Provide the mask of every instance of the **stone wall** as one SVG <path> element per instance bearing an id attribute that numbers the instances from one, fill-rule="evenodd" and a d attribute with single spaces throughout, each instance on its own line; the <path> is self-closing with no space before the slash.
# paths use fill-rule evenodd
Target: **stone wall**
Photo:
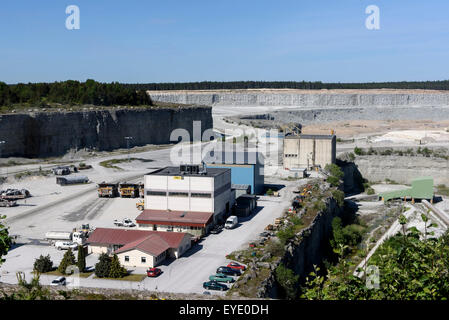
<path id="1" fill-rule="evenodd" d="M 94 111 L 52 112 L 32 112 L 24 114 L 14 114 L 0 115 L 0 139 L 7 142 L 0 147 L 1 157 L 25 157 L 30 158 L 56 156 L 65 154 L 68 150 L 85 148 L 108 151 L 119 148 L 126 148 L 125 136 L 133 136 L 131 146 L 142 146 L 148 144 L 165 144 L 170 143 L 170 135 L 173 130 L 179 128 L 187 129 L 192 137 L 193 131 L 193 121 L 201 121 L 201 133 L 213 127 L 211 107 L 192 107 L 166 108 L 161 107 L 138 109 L 105 109 Z"/>

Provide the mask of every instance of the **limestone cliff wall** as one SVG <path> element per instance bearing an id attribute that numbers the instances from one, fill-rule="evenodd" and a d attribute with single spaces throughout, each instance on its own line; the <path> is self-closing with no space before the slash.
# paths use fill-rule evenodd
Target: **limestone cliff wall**
<path id="1" fill-rule="evenodd" d="M 0 139 L 7 142 L 1 146 L 1 157 L 26 157 L 31 158 L 63 155 L 69 150 L 74 148 L 79 149 L 86 148 L 100 150 L 110 150 L 126 147 L 125 136 L 133 136 L 132 146 L 140 146 L 148 144 L 163 144 L 170 143 L 170 135 L 173 129 L 184 128 L 193 136 L 193 121 L 201 121 L 201 131 L 212 128 L 212 122 L 211 107 L 196 107 L 131 109 L 108 109 L 93 111 L 63 112 L 33 112 L 25 114 L 12 114 L 0 115 Z"/>
<path id="2" fill-rule="evenodd" d="M 320 92 L 316 93 L 286 92 L 281 91 L 275 92 L 268 92 L 246 91 L 242 90 L 233 92 L 207 91 L 176 91 L 172 92 L 166 91 L 159 92 L 153 91 L 148 92 L 153 100 L 162 102 L 192 104 L 208 105 L 239 106 L 293 106 L 316 107 L 343 107 L 392 106 L 445 106 L 449 105 L 449 93 L 438 92 L 433 93 L 425 92 L 410 93 L 412 92 L 393 92 L 389 91 L 381 93 L 372 93 L 368 91 L 356 93 L 326 93 Z"/>
<path id="3" fill-rule="evenodd" d="M 449 161 L 441 158 L 427 157 L 422 157 L 416 156 L 412 157 L 402 156 L 357 156 L 354 162 L 357 166 L 363 177 L 368 180 L 374 182 L 383 181 L 388 178 L 401 184 L 410 184 L 414 178 L 424 176 L 429 176 L 434 178 L 434 185 L 443 184 L 449 185 Z"/>

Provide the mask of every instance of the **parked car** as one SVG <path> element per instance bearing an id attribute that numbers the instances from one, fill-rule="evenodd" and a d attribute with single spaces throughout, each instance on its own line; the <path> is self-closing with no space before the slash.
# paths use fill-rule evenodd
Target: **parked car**
<path id="1" fill-rule="evenodd" d="M 77 250 L 78 246 L 78 244 L 74 242 L 70 242 L 58 241 L 56 242 L 55 243 L 55 247 L 59 250 L 69 250 L 67 249 Z"/>
<path id="2" fill-rule="evenodd" d="M 217 225 L 209 232 L 212 234 L 216 234 L 220 233 L 223 229 L 223 225 Z"/>
<path id="3" fill-rule="evenodd" d="M 246 267 L 245 266 L 240 264 L 236 262 L 231 262 L 226 266 L 232 269 L 239 270 L 244 270 L 242 271 L 246 270 Z"/>
<path id="4" fill-rule="evenodd" d="M 216 281 L 209 281 L 203 283 L 203 288 L 209 290 L 215 290 L 224 291 L 228 289 L 228 287 L 227 286 Z"/>
<path id="5" fill-rule="evenodd" d="M 150 268 L 145 272 L 147 272 L 147 276 L 150 277 L 155 277 L 159 276 L 162 272 L 162 270 L 158 268 Z"/>
<path id="6" fill-rule="evenodd" d="M 95 266 L 88 266 L 90 267 L 86 267 L 84 270 L 84 272 L 88 273 L 89 272 L 94 272 L 95 270 Z"/>
<path id="7" fill-rule="evenodd" d="M 134 224 L 131 219 L 127 218 L 126 218 L 121 221 L 117 220 L 114 220 L 114 225 L 118 226 L 127 227 L 133 227 L 135 226 L 135 222 Z"/>
<path id="8" fill-rule="evenodd" d="M 235 228 L 238 223 L 238 217 L 236 216 L 231 216 L 226 220 L 225 224 L 225 228 L 227 229 L 231 229 Z"/>
<path id="9" fill-rule="evenodd" d="M 216 273 L 221 273 L 227 275 L 235 276 L 239 276 L 241 275 L 241 271 L 236 269 L 231 268 L 226 266 L 219 266 L 221 267 L 217 268 Z"/>
<path id="10" fill-rule="evenodd" d="M 209 280 L 213 281 L 222 282 L 230 283 L 236 281 L 231 277 L 221 273 L 217 273 L 217 274 L 209 276 Z"/>
<path id="11" fill-rule="evenodd" d="M 65 287 L 66 283 L 66 278 L 62 276 L 61 276 L 57 278 L 52 281 L 50 285 L 53 286 L 57 286 L 64 285 Z"/>

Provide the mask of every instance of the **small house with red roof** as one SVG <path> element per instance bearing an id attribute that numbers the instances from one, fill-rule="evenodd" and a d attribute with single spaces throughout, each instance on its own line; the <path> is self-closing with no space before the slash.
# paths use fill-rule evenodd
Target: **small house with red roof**
<path id="1" fill-rule="evenodd" d="M 191 247 L 191 236 L 187 233 L 138 230 L 123 229 L 103 228 L 98 228 L 89 236 L 88 243 L 89 253 L 93 253 L 100 254 L 100 253 L 117 254 L 122 265 L 126 267 L 143 267 L 150 268 L 158 265 L 167 258 L 178 258 Z"/>

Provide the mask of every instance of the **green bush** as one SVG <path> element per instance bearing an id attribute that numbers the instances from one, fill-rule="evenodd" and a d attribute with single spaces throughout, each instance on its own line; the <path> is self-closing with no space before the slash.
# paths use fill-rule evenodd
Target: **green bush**
<path id="1" fill-rule="evenodd" d="M 344 205 L 344 198 L 345 196 L 343 191 L 337 190 L 333 190 L 332 193 L 332 197 L 336 200 L 338 205 L 341 207 Z"/>
<path id="2" fill-rule="evenodd" d="M 298 284 L 299 276 L 294 274 L 293 270 L 287 268 L 282 264 L 281 264 L 276 268 L 275 273 L 276 281 L 278 282 L 280 286 L 284 289 L 285 293 L 287 299 L 295 299 L 297 294 L 298 289 Z"/>
<path id="3" fill-rule="evenodd" d="M 369 195 L 373 195 L 375 194 L 375 190 L 371 187 L 369 187 L 366 189 L 366 193 Z"/>
<path id="4" fill-rule="evenodd" d="M 99 278 L 109 277 L 111 266 L 111 259 L 106 253 L 102 253 L 99 258 L 99 262 L 95 265 L 95 275 Z"/>
<path id="5" fill-rule="evenodd" d="M 358 147 L 355 147 L 354 150 L 354 154 L 356 155 L 360 155 L 358 156 L 363 155 L 364 155 L 364 153 L 362 149 Z"/>
<path id="6" fill-rule="evenodd" d="M 280 230 L 277 232 L 277 236 L 281 242 L 282 245 L 284 245 L 291 239 L 295 236 L 295 231 L 294 226 L 289 226 L 285 228 Z"/>
<path id="7" fill-rule="evenodd" d="M 84 271 L 86 267 L 86 260 L 85 251 L 83 247 L 84 246 L 79 245 L 78 248 L 78 254 L 77 265 L 79 269 L 79 272 L 84 272 Z"/>
<path id="8" fill-rule="evenodd" d="M 110 266 L 109 277 L 112 278 L 121 278 L 127 275 L 127 270 L 123 267 L 121 265 L 117 255 L 115 254 L 114 254 L 111 260 Z"/>
<path id="9" fill-rule="evenodd" d="M 45 273 L 51 271 L 52 271 L 53 265 L 53 263 L 50 258 L 50 255 L 45 256 L 41 255 L 40 256 L 40 257 L 36 259 L 35 260 L 33 268 L 33 270 L 38 272 L 41 273 Z"/>
<path id="10" fill-rule="evenodd" d="M 77 265 L 76 264 L 75 257 L 71 249 L 69 248 L 66 253 L 65 253 L 61 262 L 58 268 L 58 271 L 63 274 L 66 274 L 66 271 L 69 266 Z M 72 273 L 71 271 L 70 274 Z"/>

